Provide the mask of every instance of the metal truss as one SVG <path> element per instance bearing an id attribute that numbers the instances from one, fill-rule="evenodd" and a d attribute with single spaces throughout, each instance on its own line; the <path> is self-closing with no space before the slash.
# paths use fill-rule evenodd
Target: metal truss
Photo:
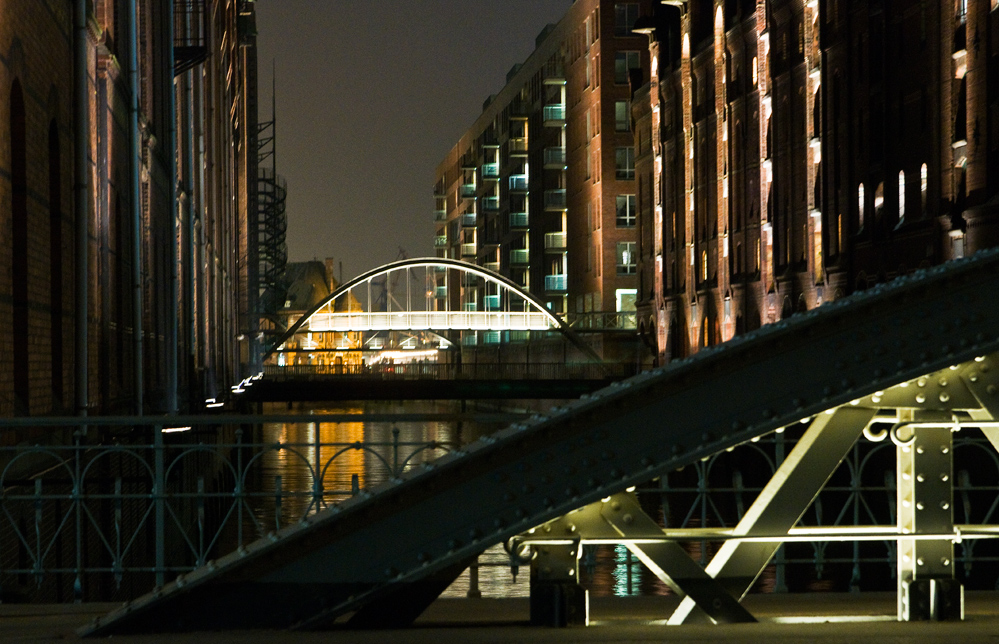
<path id="1" fill-rule="evenodd" d="M 737 610 L 720 589 L 737 598 L 790 529 L 837 460 L 877 414 L 891 416 L 899 449 L 919 449 L 919 436 L 935 422 L 952 428 L 994 419 L 999 391 L 999 337 L 993 320 L 999 319 L 999 254 L 992 251 L 907 277 L 777 323 L 671 365 L 633 377 L 549 413 L 519 423 L 287 528 L 173 581 L 95 623 L 86 633 L 239 627 L 322 628 L 351 613 L 360 624 L 403 625 L 429 603 L 455 569 L 486 548 L 638 484 L 806 418 L 812 419 L 810 436 L 736 528 L 738 540 L 702 575 L 686 565 L 678 574 L 670 550 L 642 549 L 643 554 L 710 616 Z M 917 461 L 913 525 L 900 524 L 913 541 L 952 541 L 958 535 L 939 512 L 943 488 L 921 488 Z M 918 552 L 908 590 L 912 606 L 938 616 L 952 608 L 941 559 L 923 574 Z M 945 449 L 931 433 L 926 435 L 930 448 Z"/>

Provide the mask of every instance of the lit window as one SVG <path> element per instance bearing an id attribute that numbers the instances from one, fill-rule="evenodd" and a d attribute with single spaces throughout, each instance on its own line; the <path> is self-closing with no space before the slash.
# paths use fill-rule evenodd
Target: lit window
<path id="1" fill-rule="evenodd" d="M 615 53 L 615 83 L 620 84 L 628 84 L 630 79 L 630 69 L 640 69 L 640 55 L 638 51 L 620 51 Z"/>
<path id="2" fill-rule="evenodd" d="M 616 178 L 620 180 L 631 180 L 635 177 L 634 154 L 634 147 L 619 147 L 615 149 L 616 171 Z"/>
<path id="3" fill-rule="evenodd" d="M 858 188 L 858 218 L 859 228 L 863 229 L 865 221 L 865 212 L 864 208 L 865 204 L 865 191 L 863 183 L 861 183 Z"/>
<path id="4" fill-rule="evenodd" d="M 900 222 L 905 217 L 905 178 L 904 171 L 900 171 L 898 182 L 898 196 L 899 200 L 898 207 L 898 214 Z"/>
<path id="5" fill-rule="evenodd" d="M 636 270 L 635 242 L 620 242 L 616 244 L 616 268 L 617 274 L 621 275 L 634 274 Z"/>
<path id="6" fill-rule="evenodd" d="M 615 127 L 616 131 L 629 131 L 631 127 L 630 116 L 630 101 L 624 100 L 615 101 Z"/>
<path id="7" fill-rule="evenodd" d="M 630 36 L 634 35 L 631 30 L 638 18 L 639 8 L 639 3 L 615 3 L 615 36 Z"/>
<path id="8" fill-rule="evenodd" d="M 616 225 L 620 228 L 625 228 L 634 227 L 636 222 L 636 208 L 635 195 L 618 195 L 616 198 Z"/>

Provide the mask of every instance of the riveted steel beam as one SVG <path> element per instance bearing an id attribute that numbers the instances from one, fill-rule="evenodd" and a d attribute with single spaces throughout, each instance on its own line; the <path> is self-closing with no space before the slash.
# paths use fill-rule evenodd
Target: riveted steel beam
<path id="1" fill-rule="evenodd" d="M 847 406 L 817 416 L 735 528 L 734 533 L 741 536 L 787 534 L 799 520 L 876 413 L 876 409 Z M 706 573 L 718 580 L 727 591 L 740 600 L 745 595 L 781 544 L 780 540 L 743 542 L 731 541 L 724 543 L 707 566 Z M 706 616 L 704 603 L 689 595 L 683 600 L 667 623 L 675 624 L 702 621 Z"/>
<path id="2" fill-rule="evenodd" d="M 140 630 L 205 629 L 233 627 L 318 628 L 411 582 L 417 583 L 519 533 L 613 493 L 787 425 L 935 371 L 999 350 L 999 252 L 988 252 L 909 276 L 777 323 L 662 368 L 633 377 L 566 406 L 515 425 L 311 517 L 307 523 L 293 525 L 169 584 L 104 618 L 83 633 L 98 634 Z M 925 397 L 914 406 L 937 404 Z"/>
<path id="3" fill-rule="evenodd" d="M 671 541 L 662 541 L 651 543 L 630 543 L 626 546 L 661 580 L 668 585 L 681 597 L 685 596 L 695 603 L 712 622 L 723 623 L 756 622 L 756 620 L 725 587 L 694 562 L 678 543 Z M 657 523 L 643 511 L 635 498 L 629 495 L 617 494 L 607 503 L 600 504 L 601 516 L 625 538 L 637 538 L 655 532 L 663 533 Z"/>

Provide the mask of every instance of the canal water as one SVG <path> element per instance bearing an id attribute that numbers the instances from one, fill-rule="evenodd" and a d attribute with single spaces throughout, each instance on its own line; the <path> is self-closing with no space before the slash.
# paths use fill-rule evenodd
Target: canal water
<path id="1" fill-rule="evenodd" d="M 357 422 L 275 423 L 263 424 L 260 438 L 262 443 L 284 447 L 260 451 L 254 477 L 257 490 L 252 502 L 258 530 L 263 533 L 294 521 L 315 510 L 317 499 L 323 507 L 343 501 L 360 490 L 388 480 L 397 473 L 439 457 L 448 451 L 502 428 L 503 424 L 468 421 L 409 421 L 375 422 L 364 420 L 364 414 L 448 414 L 463 411 L 459 401 L 379 402 L 316 405 L 305 409 L 316 414 L 357 414 Z M 595 595 L 665 594 L 669 590 L 645 569 L 623 546 L 585 547 L 580 563 L 580 581 Z M 525 597 L 529 595 L 529 570 L 522 566 L 514 576 L 506 551 L 499 545 L 486 550 L 478 560 L 477 588 L 482 597 Z M 442 596 L 448 597 L 466 597 L 475 586 L 466 570 Z"/>

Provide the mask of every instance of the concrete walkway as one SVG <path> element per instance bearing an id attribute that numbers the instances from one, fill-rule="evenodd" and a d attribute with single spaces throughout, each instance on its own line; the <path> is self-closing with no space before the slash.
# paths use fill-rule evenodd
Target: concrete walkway
<path id="1" fill-rule="evenodd" d="M 243 631 L 117 636 L 112 638 L 115 644 L 165 643 L 218 644 L 240 642 L 267 644 L 301 643 L 346 644 L 415 644 L 552 642 L 557 643 L 593 642 L 618 643 L 674 642 L 689 643 L 754 643 L 763 642 L 841 644 L 864 642 L 879 644 L 909 643 L 999 642 L 999 593 L 967 593 L 965 622 L 933 623 L 900 623 L 894 620 L 895 597 L 892 593 L 784 595 L 753 595 L 744 604 L 761 620 L 758 624 L 666 627 L 661 622 L 676 602 L 670 598 L 597 598 L 591 601 L 591 626 L 560 629 L 527 626 L 528 606 L 526 599 L 439 599 L 413 627 L 401 630 L 367 631 L 336 630 L 318 633 L 297 633 L 281 631 Z M 66 605 L 0 605 L 0 644 L 59 642 L 78 639 L 74 631 L 114 606 L 106 604 Z"/>

